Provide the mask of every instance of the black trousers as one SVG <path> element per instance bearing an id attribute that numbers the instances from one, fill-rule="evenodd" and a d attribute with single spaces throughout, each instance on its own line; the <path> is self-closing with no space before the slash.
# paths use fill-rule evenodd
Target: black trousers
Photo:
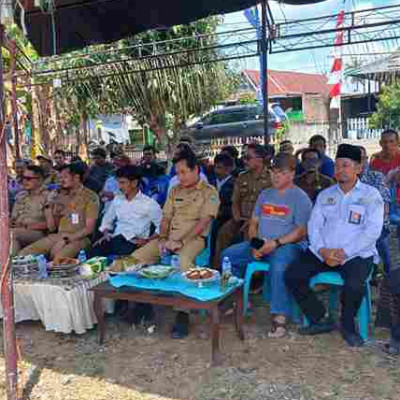
<path id="1" fill-rule="evenodd" d="M 90 253 L 90 258 L 95 257 L 101 257 L 101 256 L 105 257 L 113 255 L 121 255 L 119 256 L 129 255 L 135 251 L 137 247 L 134 243 L 130 242 L 122 235 L 114 236 L 110 241 L 104 241 L 99 245 L 93 247 Z"/>
<path id="2" fill-rule="evenodd" d="M 365 282 L 369 275 L 373 267 L 373 257 L 365 258 L 357 257 L 348 261 L 343 265 L 338 267 L 332 268 L 320 260 L 308 249 L 306 252 L 302 254 L 298 262 L 291 264 L 286 271 L 285 276 L 286 286 L 296 300 L 303 314 L 305 314 L 311 323 L 315 323 L 322 319 L 326 313 L 325 307 L 318 299 L 315 293 L 309 286 L 311 278 L 321 272 L 334 271 L 339 273 L 344 281 L 343 294 L 343 305 L 342 324 L 343 328 L 351 332 L 355 332 L 355 319 L 363 298 L 365 289 Z"/>

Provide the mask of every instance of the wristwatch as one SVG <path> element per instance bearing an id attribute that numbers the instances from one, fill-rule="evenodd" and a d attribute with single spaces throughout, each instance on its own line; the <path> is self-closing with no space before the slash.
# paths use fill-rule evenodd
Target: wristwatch
<path id="1" fill-rule="evenodd" d="M 278 249 L 280 247 L 284 244 L 281 243 L 279 238 L 274 240 Z"/>

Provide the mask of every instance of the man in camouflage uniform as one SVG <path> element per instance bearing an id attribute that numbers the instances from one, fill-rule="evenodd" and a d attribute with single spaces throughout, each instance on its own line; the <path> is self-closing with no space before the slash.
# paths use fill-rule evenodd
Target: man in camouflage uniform
<path id="1" fill-rule="evenodd" d="M 247 170 L 238 176 L 236 180 L 232 200 L 232 209 L 233 219 L 225 223 L 219 231 L 216 247 L 216 252 L 214 260 L 214 267 L 219 268 L 221 264 L 221 254 L 224 249 L 235 243 L 239 243 L 247 238 L 249 222 L 253 212 L 255 204 L 261 191 L 266 188 L 271 186 L 271 181 L 269 171 L 265 164 L 266 149 L 262 146 L 257 144 L 250 144 L 244 158 L 247 165 Z"/>
<path id="2" fill-rule="evenodd" d="M 39 166 L 29 166 L 25 168 L 22 177 L 22 181 L 24 190 L 17 195 L 16 202 L 13 208 L 11 218 L 12 232 L 11 230 L 12 240 L 12 255 L 16 255 L 21 249 L 35 242 L 44 237 L 47 229 L 47 223 L 45 215 L 45 209 L 48 193 L 43 185 L 44 179 L 44 171 Z"/>
<path id="3" fill-rule="evenodd" d="M 80 163 L 73 163 L 63 167 L 60 175 L 61 179 L 61 191 L 46 207 L 45 211 L 48 222 L 48 227 L 51 232 L 57 232 L 32 244 L 20 252 L 19 255 L 40 254 L 45 254 L 50 256 L 56 264 L 64 257 L 75 258 L 81 249 L 87 250 L 90 246 L 91 240 L 91 236 L 94 232 L 99 210 L 99 200 L 97 194 L 82 186 L 82 179 L 85 171 Z"/>

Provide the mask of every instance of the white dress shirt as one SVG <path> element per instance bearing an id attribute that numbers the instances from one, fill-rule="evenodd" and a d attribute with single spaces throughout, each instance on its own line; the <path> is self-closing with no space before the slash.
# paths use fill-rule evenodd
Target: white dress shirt
<path id="1" fill-rule="evenodd" d="M 177 174 L 171 178 L 168 189 L 168 195 L 174 187 L 178 186 L 180 184 L 180 180 Z M 208 183 L 208 181 L 207 177 L 204 173 L 200 171 L 199 175 L 200 179 L 200 181 L 204 181 L 204 182 Z"/>
<path id="2" fill-rule="evenodd" d="M 321 248 L 338 249 L 343 249 L 346 255 L 346 261 L 356 257 L 366 258 L 374 256 L 374 261 L 378 263 L 379 259 L 376 248 L 376 242 L 380 236 L 383 227 L 384 211 L 384 202 L 378 190 L 371 186 L 357 181 L 355 187 L 347 194 L 343 192 L 338 184 L 323 190 L 318 196 L 308 224 L 308 232 L 310 243 L 310 250 L 322 261 L 318 252 Z"/>
<path id="3" fill-rule="evenodd" d="M 218 191 L 219 193 L 222 187 L 226 182 L 232 178 L 231 174 L 230 176 L 229 174 L 227 177 L 221 180 L 220 180 L 217 178 L 216 182 Z"/>
<path id="4" fill-rule="evenodd" d="M 155 225 L 158 234 L 162 217 L 162 211 L 157 202 L 139 191 L 133 199 L 129 201 L 124 195 L 120 195 L 114 198 L 104 217 L 101 225 L 99 229 L 102 233 L 106 230 L 112 231 L 115 225 L 115 230 L 113 236 L 123 235 L 128 240 L 135 238 L 149 238 L 151 223 Z"/>

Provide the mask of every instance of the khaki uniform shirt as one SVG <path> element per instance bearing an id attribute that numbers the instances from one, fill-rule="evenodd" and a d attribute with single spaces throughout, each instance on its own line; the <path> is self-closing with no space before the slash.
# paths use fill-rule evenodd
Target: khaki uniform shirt
<path id="1" fill-rule="evenodd" d="M 232 200 L 233 205 L 239 206 L 241 218 L 247 219 L 251 218 L 256 202 L 261 191 L 271 186 L 271 180 L 269 171 L 267 167 L 265 167 L 262 173 L 259 174 L 251 170 L 241 173 L 236 180 Z"/>
<path id="2" fill-rule="evenodd" d="M 212 186 L 200 180 L 194 187 L 186 188 L 179 186 L 173 188 L 170 193 L 163 210 L 163 218 L 169 222 L 169 239 L 174 240 L 180 240 L 183 233 L 191 233 L 198 221 L 208 217 L 214 218 L 217 216 L 220 202 L 217 190 Z M 208 231 L 202 233 L 204 237 L 208 235 Z"/>
<path id="3" fill-rule="evenodd" d="M 315 173 L 315 179 L 310 183 L 307 179 L 307 171 L 301 175 L 295 178 L 294 183 L 304 191 L 308 195 L 312 202 L 315 202 L 316 198 L 321 191 L 335 184 L 335 181 L 331 178 L 325 175 L 319 173 L 317 176 Z"/>
<path id="4" fill-rule="evenodd" d="M 16 202 L 13 208 L 11 218 L 14 223 L 19 224 L 28 224 L 46 222 L 45 213 L 44 213 L 46 202 L 47 204 L 48 191 L 43 187 L 36 193 L 31 193 L 24 191 L 20 192 L 17 196 Z"/>
<path id="5" fill-rule="evenodd" d="M 87 219 L 97 219 L 99 212 L 99 198 L 94 192 L 82 186 L 81 188 L 74 192 L 68 193 L 61 191 L 53 201 L 54 205 L 54 216 L 56 220 L 59 220 L 59 227 L 58 231 L 61 233 L 75 233 L 85 228 Z"/>

